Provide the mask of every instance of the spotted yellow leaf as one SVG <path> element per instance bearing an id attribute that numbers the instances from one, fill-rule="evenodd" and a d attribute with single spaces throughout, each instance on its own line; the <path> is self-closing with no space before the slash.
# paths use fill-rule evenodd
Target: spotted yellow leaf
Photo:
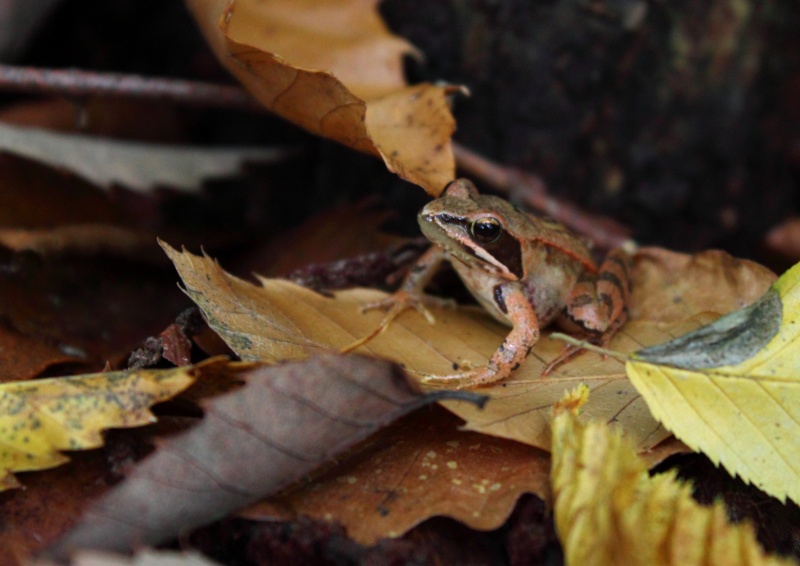
<path id="1" fill-rule="evenodd" d="M 627 373 L 637 390 L 641 393 L 654 416 L 687 445 L 706 454 L 717 464 L 782 500 L 800 501 L 800 364 L 800 263 L 778 279 L 762 297 L 750 306 L 725 316 L 713 323 L 667 343 L 635 352 L 626 365 Z"/>
<path id="2" fill-rule="evenodd" d="M 16 472 L 46 469 L 65 463 L 68 459 L 60 450 L 77 450 L 99 447 L 103 442 L 101 431 L 110 427 L 125 428 L 145 425 L 157 420 L 148 407 L 175 396 L 194 382 L 197 366 L 169 369 L 110 372 L 95 374 L 7 383 L 0 385 L 0 490 L 18 487 L 18 483 L 12 474 Z M 224 362 L 217 360 L 200 365 L 213 365 Z"/>
<path id="3" fill-rule="evenodd" d="M 577 409 L 585 400 L 589 388 L 583 387 L 572 392 L 557 406 L 553 426 L 552 464 L 551 479 L 554 496 L 554 510 L 556 527 L 564 549 L 566 563 L 585 566 L 615 564 L 658 566 L 722 564 L 731 566 L 757 564 L 790 564 L 790 561 L 767 555 L 757 543 L 752 526 L 748 523 L 736 525 L 728 523 L 723 503 L 718 501 L 709 507 L 702 507 L 691 498 L 691 485 L 677 482 L 672 472 L 649 477 L 646 463 L 636 456 L 630 443 L 604 423 L 594 422 L 584 425 L 576 418 Z"/>

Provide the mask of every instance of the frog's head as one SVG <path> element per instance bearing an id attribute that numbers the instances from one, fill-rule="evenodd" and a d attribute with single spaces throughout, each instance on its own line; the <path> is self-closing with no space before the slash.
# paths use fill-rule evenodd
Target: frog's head
<path id="1" fill-rule="evenodd" d="M 426 205 L 418 215 L 418 221 L 424 235 L 435 244 L 439 245 L 455 258 L 470 266 L 487 271 L 508 279 L 515 280 L 524 278 L 519 226 L 527 221 L 524 215 L 503 199 L 494 196 L 480 195 L 472 182 L 466 179 L 459 179 L 450 183 L 440 197 Z"/>

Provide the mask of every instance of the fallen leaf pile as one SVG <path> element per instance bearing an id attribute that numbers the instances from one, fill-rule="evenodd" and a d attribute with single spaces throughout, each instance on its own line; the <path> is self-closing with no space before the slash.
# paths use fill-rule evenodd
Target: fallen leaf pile
<path id="1" fill-rule="evenodd" d="M 758 546 L 752 524 L 730 524 L 723 502 L 700 508 L 675 471 L 659 472 L 666 459 L 695 451 L 792 508 L 800 499 L 798 318 L 800 314 L 800 265 L 777 280 L 769 269 L 716 250 L 684 255 L 651 246 L 636 252 L 630 318 L 610 343 L 611 356 L 585 351 L 544 378 L 541 373 L 564 347 L 545 330 L 526 361 L 507 379 L 468 392 L 424 387 L 419 377 L 484 365 L 510 331 L 473 304 L 431 309 L 435 324 L 412 308 L 377 334 L 385 313 L 362 308 L 388 297 L 378 286 L 398 281 L 422 248 L 419 242 L 383 232 L 393 213 L 375 206 L 376 199 L 322 209 L 311 189 L 249 170 L 252 163 L 273 163 L 306 153 L 304 147 L 180 146 L 192 125 L 172 125 L 169 112 L 137 108 L 136 101 L 86 101 L 85 115 L 108 115 L 112 124 L 76 133 L 72 104 L 47 100 L 0 110 L 0 298 L 0 563 L 211 563 L 188 549 L 201 546 L 203 528 L 252 529 L 237 558 L 252 560 L 263 525 L 288 525 L 279 538 L 286 555 L 309 558 L 319 540 L 297 533 L 310 522 L 335 549 L 337 561 L 369 563 L 364 549 L 380 547 L 447 524 L 492 537 L 491 551 L 508 559 L 513 521 L 523 525 L 513 536 L 535 539 L 517 515 L 527 500 L 540 504 L 549 533 L 538 532 L 538 560 L 550 546 L 570 564 L 784 564 Z M 310 133 L 381 159 L 388 170 L 435 197 L 454 176 L 452 101 L 467 88 L 442 83 L 407 85 L 403 58 L 423 55 L 384 24 L 376 0 L 185 0 L 213 54 L 263 109 Z M 141 550 L 177 540 L 186 551 L 168 554 Z M 104 127 L 140 141 L 108 139 Z M 445 275 L 433 285 L 457 292 Z M 425 562 L 410 550 L 402 560 Z M 348 347 L 374 335 L 351 353 Z"/>

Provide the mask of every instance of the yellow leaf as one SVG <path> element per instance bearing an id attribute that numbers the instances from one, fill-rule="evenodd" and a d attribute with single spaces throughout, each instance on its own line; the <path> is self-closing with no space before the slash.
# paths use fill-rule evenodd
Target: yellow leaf
<path id="1" fill-rule="evenodd" d="M 800 433 L 800 272 L 800 263 L 785 274 L 753 305 L 720 318 L 712 324 L 667 343 L 636 352 L 627 363 L 627 372 L 631 380 L 644 397 L 654 416 L 687 445 L 708 455 L 712 461 L 776 497 L 800 502 L 800 450 L 796 447 Z"/>
<path id="2" fill-rule="evenodd" d="M 331 0 L 325 2 L 286 0 L 276 0 L 266 3 L 253 0 L 188 0 L 188 4 L 217 57 L 265 107 L 308 131 L 382 158 L 389 169 L 405 179 L 424 187 L 429 194 L 437 195 L 456 174 L 450 139 L 456 127 L 447 102 L 447 94 L 463 89 L 425 84 L 406 87 L 402 71 L 402 56 L 416 51 L 406 41 L 389 33 L 377 11 L 377 1 Z"/>
<path id="3" fill-rule="evenodd" d="M 756 541 L 751 524 L 733 525 L 727 522 L 724 504 L 718 501 L 709 507 L 702 507 L 691 498 L 691 486 L 677 482 L 672 472 L 649 478 L 646 464 L 635 455 L 629 442 L 602 423 L 581 424 L 570 410 L 558 410 L 553 422 L 552 466 L 551 477 L 554 496 L 555 523 L 565 554 L 566 563 L 584 566 L 617 564 L 654 566 L 667 565 L 683 566 L 721 564 L 728 566 L 759 564 L 792 564 L 789 560 L 766 555 Z M 573 401 L 566 406 L 574 405 L 574 398 L 585 393 L 572 393 Z"/>
<path id="4" fill-rule="evenodd" d="M 19 486 L 12 473 L 50 468 L 69 461 L 59 450 L 78 450 L 98 447 L 103 444 L 102 429 L 143 426 L 156 420 L 148 408 L 153 404 L 169 399 L 193 383 L 197 368 L 219 364 L 220 359 L 196 366 L 161 370 L 146 370 L 113 372 L 0 384 L 0 490 Z"/>

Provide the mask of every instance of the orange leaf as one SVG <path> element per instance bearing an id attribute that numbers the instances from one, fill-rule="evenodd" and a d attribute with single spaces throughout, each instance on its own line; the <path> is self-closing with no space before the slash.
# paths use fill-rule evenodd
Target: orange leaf
<path id="1" fill-rule="evenodd" d="M 411 415 L 375 436 L 335 467 L 315 479 L 256 505 L 243 513 L 250 518 L 290 518 L 298 514 L 340 523 L 346 527 L 349 536 L 363 545 L 374 545 L 380 537 L 400 537 L 411 528 L 432 516 L 448 516 L 479 530 L 498 529 L 509 516 L 521 493 L 534 493 L 545 500 L 549 498 L 549 457 L 545 452 L 510 441 L 458 430 L 459 419 L 441 410 Z"/>
<path id="2" fill-rule="evenodd" d="M 424 187 L 429 194 L 437 195 L 456 173 L 450 141 L 455 125 L 445 97 L 458 88 L 425 84 L 405 88 L 401 70 L 402 55 L 414 51 L 410 45 L 389 33 L 376 12 L 377 1 L 338 0 L 324 3 L 286 0 L 262 3 L 251 0 L 188 0 L 188 4 L 218 58 L 262 104 L 272 111 L 312 133 L 337 141 L 352 148 L 381 157 L 389 169 L 405 179 Z"/>

